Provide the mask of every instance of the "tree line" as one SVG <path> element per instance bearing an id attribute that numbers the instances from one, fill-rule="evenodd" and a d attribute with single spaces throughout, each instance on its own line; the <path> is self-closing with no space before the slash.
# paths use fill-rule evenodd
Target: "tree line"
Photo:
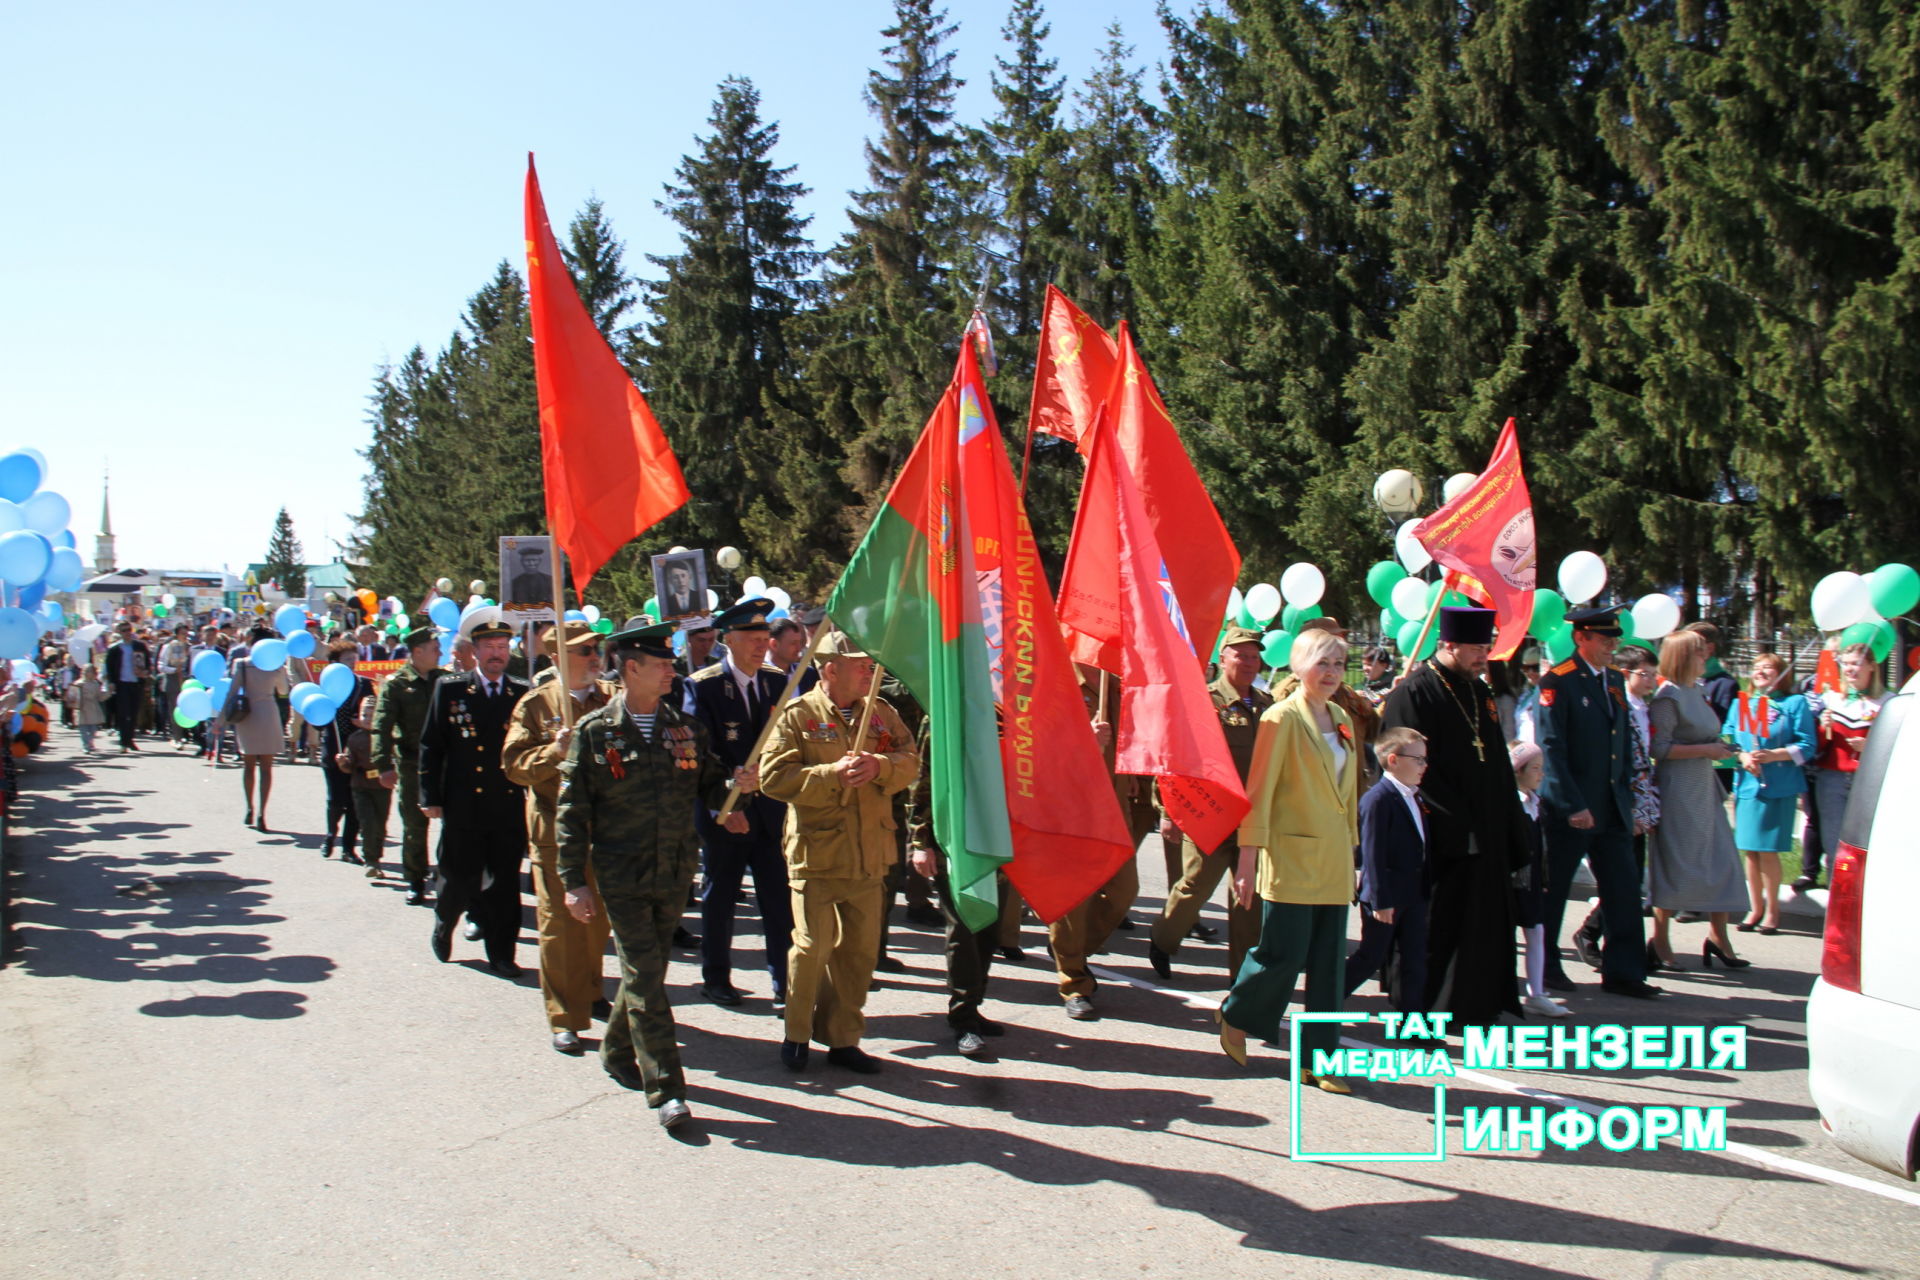
<path id="1" fill-rule="evenodd" d="M 647 395 L 685 468 L 693 502 L 609 566 L 598 603 L 618 618 L 650 594 L 645 555 L 671 544 L 742 547 L 751 572 L 817 599 L 837 575 L 945 384 L 962 328 L 977 303 L 991 320 L 1001 364 L 992 391 L 1012 448 L 1031 453 L 1029 503 L 1048 554 L 1064 553 L 1081 467 L 1070 444 L 1024 437 L 1042 294 L 1051 281 L 1105 324 L 1126 318 L 1256 580 L 1302 558 L 1327 570 L 1331 608 L 1365 619 L 1364 567 L 1390 553 L 1389 527 L 1368 496 L 1379 471 L 1405 466 L 1428 481 L 1481 467 L 1506 416 L 1518 418 L 1546 568 L 1580 547 L 1602 554 L 1622 592 L 1701 587 L 1778 620 L 1805 614 L 1806 589 L 1824 572 L 1909 557 L 1920 536 L 1920 141 L 1920 17 L 1908 7 L 1853 0 L 1376 0 L 1221 0 L 1185 15 L 1163 5 L 1152 74 L 1115 26 L 1083 84 L 1059 74 L 1042 0 L 1012 0 L 990 74 L 994 110 L 978 123 L 956 118 L 955 27 L 933 0 L 898 0 L 868 81 L 867 187 L 853 196 L 846 233 L 822 249 L 810 236 L 801 175 L 779 161 L 779 131 L 750 81 L 722 81 L 708 123 L 663 190 L 680 249 L 632 269 L 603 207 L 590 200 L 569 225 L 564 252 L 581 295 Z M 384 586 L 492 574 L 494 536 L 542 528 L 538 428 L 523 280 L 501 262 L 437 354 L 418 348 L 374 380 L 367 498 L 354 551 Z"/>

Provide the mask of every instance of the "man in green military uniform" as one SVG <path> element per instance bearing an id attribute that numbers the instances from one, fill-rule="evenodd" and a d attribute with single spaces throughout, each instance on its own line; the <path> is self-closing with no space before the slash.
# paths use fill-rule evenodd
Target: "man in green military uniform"
<path id="1" fill-rule="evenodd" d="M 402 829 L 402 869 L 409 888 L 405 902 L 416 905 L 423 903 L 429 868 L 427 852 L 428 819 L 420 808 L 418 758 L 419 741 L 434 687 L 442 671 L 437 665 L 438 639 L 433 627 L 412 630 L 405 638 L 409 663 L 387 680 L 380 693 L 371 728 L 373 767 L 379 771 L 381 785 L 391 790 L 398 786 Z"/>
<path id="2" fill-rule="evenodd" d="M 1208 688 L 1241 782 L 1247 780 L 1261 715 L 1273 704 L 1273 696 L 1253 685 L 1262 665 L 1262 637 L 1255 631 L 1236 626 L 1227 629 L 1220 646 L 1219 676 Z M 1162 979 L 1171 977 L 1171 960 L 1199 918 L 1200 911 L 1224 878 L 1230 882 L 1237 855 L 1237 835 L 1231 835 L 1219 849 L 1203 852 L 1190 837 L 1182 841 L 1182 873 L 1170 889 L 1160 918 L 1153 926 L 1149 950 L 1150 963 Z M 1250 902 L 1243 905 L 1228 891 L 1229 980 L 1238 970 L 1241 958 L 1259 941 L 1260 908 Z"/>
<path id="3" fill-rule="evenodd" d="M 713 752 L 706 728 L 666 699 L 675 675 L 669 639 L 677 628 L 667 622 L 623 631 L 609 638 L 611 664 L 620 676 L 622 696 L 577 722 L 567 753 L 558 805 L 559 869 L 567 910 L 582 924 L 592 920 L 596 910 L 586 872 L 591 862 L 619 953 L 622 978 L 601 1046 L 602 1067 L 622 1085 L 643 1091 L 663 1126 L 672 1129 L 690 1118 L 674 1023 L 665 988 L 671 941 L 686 904 L 700 849 L 693 822 L 696 803 L 717 811 L 732 784 L 747 793 L 756 788 L 753 773 L 740 769 L 732 776 Z M 730 814 L 723 826 L 736 833 L 747 830 L 744 814 Z"/>

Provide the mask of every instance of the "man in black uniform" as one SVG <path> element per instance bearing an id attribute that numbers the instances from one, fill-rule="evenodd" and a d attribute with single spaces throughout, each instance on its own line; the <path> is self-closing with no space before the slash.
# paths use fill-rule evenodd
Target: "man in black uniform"
<path id="1" fill-rule="evenodd" d="M 1559 963 L 1559 942 L 1568 892 L 1581 859 L 1586 860 L 1598 887 L 1605 940 L 1601 968 L 1605 991 L 1644 998 L 1659 993 L 1645 982 L 1645 940 L 1640 909 L 1640 880 L 1633 855 L 1633 727 L 1623 677 L 1609 665 L 1621 634 L 1616 609 L 1594 608 L 1568 613 L 1577 653 L 1541 677 L 1536 719 L 1545 768 L 1541 791 L 1548 862 L 1546 918 L 1550 985 L 1570 985 Z"/>
<path id="2" fill-rule="evenodd" d="M 1428 769 L 1421 790 L 1428 804 L 1428 836 L 1433 880 L 1428 947 L 1427 1010 L 1451 1012 L 1454 1026 L 1495 1023 L 1502 1012 L 1519 1015 L 1514 962 L 1515 930 L 1509 876 L 1529 859 L 1517 791 L 1491 690 L 1483 679 L 1497 615 L 1492 610 L 1448 607 L 1441 610 L 1439 650 L 1432 659 L 1416 667 L 1386 698 L 1381 728 L 1412 727 L 1427 738 Z"/>
<path id="3" fill-rule="evenodd" d="M 530 686 L 506 673 L 513 627 L 503 622 L 486 622 L 472 628 L 476 670 L 446 675 L 435 684 L 420 737 L 419 756 L 420 805 L 427 817 L 442 820 L 432 950 L 442 962 L 449 960 L 453 926 L 464 911 L 481 928 L 490 968 L 505 977 L 521 971 L 514 958 L 520 920 L 519 869 L 527 849 L 523 789 L 507 780 L 501 759 L 514 705 Z"/>
<path id="4" fill-rule="evenodd" d="M 751 870 L 761 920 L 775 1005 L 784 1005 L 792 924 L 792 905 L 782 841 L 787 806 L 756 793 L 735 809 L 747 818 L 747 831 L 738 834 L 721 828 L 704 809 L 694 815 L 704 851 L 704 885 L 701 897 L 702 996 L 721 1005 L 739 1005 L 743 995 L 731 984 L 731 953 L 735 916 L 744 875 Z M 771 599 L 754 598 L 741 601 L 715 618 L 723 637 L 719 661 L 687 677 L 684 709 L 705 727 L 714 754 L 731 770 L 745 765 L 764 725 L 778 707 L 786 677 L 764 665 L 770 642 Z"/>

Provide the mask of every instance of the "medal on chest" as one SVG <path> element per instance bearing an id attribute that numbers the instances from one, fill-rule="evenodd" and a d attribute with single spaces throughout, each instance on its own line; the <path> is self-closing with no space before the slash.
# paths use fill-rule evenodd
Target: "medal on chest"
<path id="1" fill-rule="evenodd" d="M 665 734 L 666 745 L 671 753 L 676 767 L 685 770 L 698 769 L 699 763 L 695 733 L 690 725 L 674 725 L 667 728 Z"/>
<path id="2" fill-rule="evenodd" d="M 739 742 L 741 728 L 738 722 L 730 722 L 725 725 L 724 740 L 730 742 Z"/>
<path id="3" fill-rule="evenodd" d="M 836 741 L 838 734 L 838 727 L 834 722 L 816 720 L 809 722 L 808 727 L 803 735 L 806 740 L 820 742 L 827 742 Z"/>
<path id="4" fill-rule="evenodd" d="M 463 739 L 472 739 L 475 735 L 473 720 L 467 704 L 464 700 L 457 700 L 452 704 L 451 719 Z"/>
<path id="5" fill-rule="evenodd" d="M 624 757 L 627 752 L 627 743 L 622 736 L 615 734 L 609 740 L 607 749 L 604 754 L 604 759 L 613 778 L 619 780 L 625 777 Z"/>

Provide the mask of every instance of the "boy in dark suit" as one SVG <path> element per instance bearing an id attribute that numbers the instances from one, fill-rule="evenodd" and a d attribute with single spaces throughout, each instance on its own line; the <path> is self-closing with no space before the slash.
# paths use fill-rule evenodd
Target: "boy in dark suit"
<path id="1" fill-rule="evenodd" d="M 1417 731 L 1404 726 L 1383 730 L 1374 745 L 1384 775 L 1360 800 L 1362 938 L 1359 947 L 1346 962 L 1345 991 L 1348 998 L 1367 979 L 1379 971 L 1391 949 L 1399 951 L 1398 1007 L 1406 1013 L 1425 1013 L 1428 902 L 1426 820 L 1418 789 L 1427 767 L 1427 739 Z"/>

